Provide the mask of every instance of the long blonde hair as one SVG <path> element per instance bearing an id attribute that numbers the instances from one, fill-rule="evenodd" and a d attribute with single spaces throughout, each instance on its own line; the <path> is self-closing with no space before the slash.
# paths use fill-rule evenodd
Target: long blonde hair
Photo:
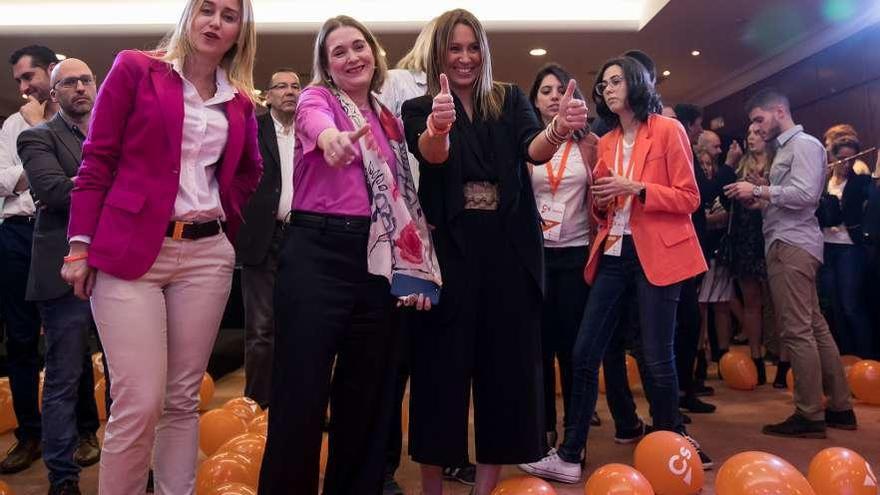
<path id="1" fill-rule="evenodd" d="M 468 26 L 472 29 L 479 44 L 482 62 L 481 67 L 481 74 L 476 82 L 473 94 L 473 102 L 475 110 L 485 117 L 497 119 L 501 116 L 505 93 L 505 87 L 500 83 L 494 81 L 492 75 L 492 66 L 488 40 L 485 30 L 479 20 L 469 11 L 462 9 L 456 9 L 445 12 L 437 18 L 426 68 L 428 87 L 428 92 L 432 97 L 440 92 L 439 77 L 444 70 L 449 45 L 452 33 L 456 25 L 461 24 Z"/>
<path id="2" fill-rule="evenodd" d="M 387 73 L 387 62 L 382 48 L 377 39 L 365 25 L 350 16 L 341 15 L 328 19 L 322 26 L 315 40 L 313 59 L 312 78 L 311 84 L 326 87 L 335 87 L 329 72 L 329 64 L 326 46 L 326 40 L 330 33 L 339 27 L 352 27 L 360 31 L 372 51 L 376 66 L 371 81 L 370 92 L 379 92 L 383 86 Z"/>
<path id="3" fill-rule="evenodd" d="M 219 65 L 223 68 L 231 85 L 253 101 L 256 96 L 253 79 L 253 74 L 256 51 L 256 33 L 253 10 L 251 0 L 239 0 L 241 7 L 241 27 L 237 41 L 227 52 L 223 57 Z M 154 57 L 169 63 L 178 59 L 181 66 L 185 65 L 186 58 L 195 54 L 195 50 L 190 40 L 189 35 L 193 19 L 206 0 L 188 0 L 187 4 L 177 25 L 173 31 L 162 40 L 152 53 Z"/>
<path id="4" fill-rule="evenodd" d="M 417 37 L 411 50 L 402 57 L 396 65 L 397 69 L 407 70 L 411 72 L 427 72 L 427 62 L 430 55 L 431 43 L 438 18 L 434 17 L 422 29 Z"/>

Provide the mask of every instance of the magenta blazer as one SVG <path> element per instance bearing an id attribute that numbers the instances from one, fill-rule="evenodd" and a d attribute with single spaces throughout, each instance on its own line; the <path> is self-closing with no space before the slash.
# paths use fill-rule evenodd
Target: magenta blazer
<path id="1" fill-rule="evenodd" d="M 126 50 L 119 53 L 97 96 L 89 132 L 83 147 L 82 161 L 71 197 L 71 210 L 68 236 L 85 235 L 93 238 L 89 249 L 89 265 L 119 278 L 133 280 L 145 274 L 158 256 L 172 213 L 179 186 L 184 112 L 182 79 L 169 65 L 142 52 Z M 257 127 L 253 103 L 244 95 L 238 94 L 225 105 L 228 122 L 228 140 L 216 173 L 222 206 L 226 216 L 226 236 L 234 240 L 242 220 L 241 210 L 258 185 L 262 172 L 262 163 L 257 141 Z"/>

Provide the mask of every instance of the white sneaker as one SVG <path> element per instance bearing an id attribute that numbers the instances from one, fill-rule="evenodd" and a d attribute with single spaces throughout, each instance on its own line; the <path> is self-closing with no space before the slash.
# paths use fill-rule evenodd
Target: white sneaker
<path id="1" fill-rule="evenodd" d="M 581 477 L 581 465 L 578 463 L 570 463 L 565 461 L 559 457 L 555 449 L 551 449 L 547 456 L 537 462 L 526 464 L 520 464 L 518 467 L 523 471 L 527 473 L 538 477 L 566 483 L 577 483 Z"/>

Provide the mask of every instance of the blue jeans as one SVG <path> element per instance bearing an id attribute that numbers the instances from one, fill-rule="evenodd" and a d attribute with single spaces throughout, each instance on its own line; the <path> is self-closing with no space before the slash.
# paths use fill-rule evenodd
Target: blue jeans
<path id="1" fill-rule="evenodd" d="M 643 360 L 643 378 L 646 394 L 651 400 L 653 422 L 656 429 L 684 432 L 678 407 L 678 386 L 674 355 L 674 333 L 677 303 L 681 284 L 660 287 L 650 284 L 644 274 L 630 236 L 625 236 L 621 256 L 603 256 L 590 295 L 574 350 L 573 362 L 574 370 L 570 415 L 571 420 L 565 430 L 565 437 L 558 454 L 566 462 L 578 463 L 587 440 L 590 418 L 594 412 L 598 396 L 598 369 L 615 332 L 627 299 L 625 295 L 628 290 L 635 290 L 641 336 L 641 352 Z M 614 383 L 605 383 L 610 388 Z"/>
<path id="2" fill-rule="evenodd" d="M 819 288 L 823 300 L 830 302 L 830 311 L 826 308 L 827 319 L 832 323 L 833 333 L 841 354 L 853 354 L 865 358 L 871 358 L 873 346 L 872 339 L 872 326 L 867 304 L 865 286 L 868 263 L 866 247 L 859 245 L 852 245 L 824 243 L 824 263 L 819 272 Z"/>
<path id="3" fill-rule="evenodd" d="M 49 472 L 49 482 L 54 485 L 66 480 L 78 480 L 80 467 L 74 460 L 74 454 L 81 434 L 93 434 L 98 428 L 98 415 L 94 397 L 94 380 L 88 344 L 88 338 L 92 317 L 89 302 L 77 298 L 71 293 L 65 296 L 37 303 L 43 321 L 46 347 L 46 370 L 43 390 L 42 429 L 42 453 L 44 462 Z"/>

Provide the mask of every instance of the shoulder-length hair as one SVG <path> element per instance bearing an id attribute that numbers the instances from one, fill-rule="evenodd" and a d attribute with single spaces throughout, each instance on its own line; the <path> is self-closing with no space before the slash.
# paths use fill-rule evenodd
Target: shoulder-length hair
<path id="1" fill-rule="evenodd" d="M 505 93 L 505 86 L 493 80 L 491 57 L 488 40 L 485 30 L 479 20 L 469 11 L 462 9 L 455 9 L 446 12 L 437 18 L 426 68 L 429 95 L 434 96 L 440 92 L 439 77 L 445 70 L 447 55 L 452 33 L 456 25 L 461 24 L 468 26 L 472 29 L 479 44 L 481 56 L 481 75 L 477 78 L 473 94 L 474 112 L 485 118 L 497 119 L 501 116 Z"/>
<path id="2" fill-rule="evenodd" d="M 529 100 L 540 122 L 543 118 L 536 104 L 537 96 L 544 78 L 549 75 L 555 76 L 560 82 L 563 88 L 567 88 L 569 81 L 574 78 L 563 67 L 556 63 L 549 63 L 540 69 L 536 75 L 529 93 Z M 576 141 L 580 141 L 590 130 L 589 123 L 585 128 L 574 131 L 573 136 Z M 583 100 L 584 98 L 578 85 L 573 94 L 574 98 Z"/>
<path id="3" fill-rule="evenodd" d="M 602 82 L 605 71 L 612 66 L 619 66 L 622 70 L 627 87 L 627 102 L 629 107 L 633 112 L 636 119 L 642 122 L 646 122 L 650 114 L 662 112 L 662 103 L 648 72 L 642 63 L 630 57 L 618 57 L 606 61 L 598 72 L 593 88 L 592 97 L 596 106 L 597 114 L 613 129 L 619 125 L 619 117 L 611 111 L 605 102 L 604 96 L 596 93 L 595 88 Z"/>
<path id="4" fill-rule="evenodd" d="M 312 80 L 310 84 L 324 87 L 335 88 L 336 86 L 329 73 L 329 62 L 326 43 L 329 34 L 341 27 L 351 27 L 360 31 L 371 50 L 376 64 L 370 85 L 370 92 L 379 92 L 383 86 L 387 73 L 387 62 L 382 48 L 377 39 L 365 25 L 350 16 L 340 15 L 329 19 L 323 24 L 315 40 L 313 57 Z"/>
<path id="5" fill-rule="evenodd" d="M 396 64 L 396 68 L 410 71 L 411 72 L 421 72 L 423 73 L 427 71 L 427 62 L 430 56 L 431 41 L 433 37 L 436 24 L 438 18 L 432 18 L 422 29 L 417 37 L 411 50 L 404 55 Z"/>
<path id="6" fill-rule="evenodd" d="M 237 41 L 224 55 L 219 65 L 223 68 L 231 85 L 253 101 L 256 101 L 253 75 L 257 41 L 253 10 L 251 0 L 239 0 L 241 8 L 241 26 Z M 206 0 L 188 0 L 181 17 L 173 31 L 163 39 L 150 55 L 169 63 L 177 59 L 183 67 L 187 58 L 195 54 L 195 49 L 192 44 L 189 36 L 193 20 Z"/>

